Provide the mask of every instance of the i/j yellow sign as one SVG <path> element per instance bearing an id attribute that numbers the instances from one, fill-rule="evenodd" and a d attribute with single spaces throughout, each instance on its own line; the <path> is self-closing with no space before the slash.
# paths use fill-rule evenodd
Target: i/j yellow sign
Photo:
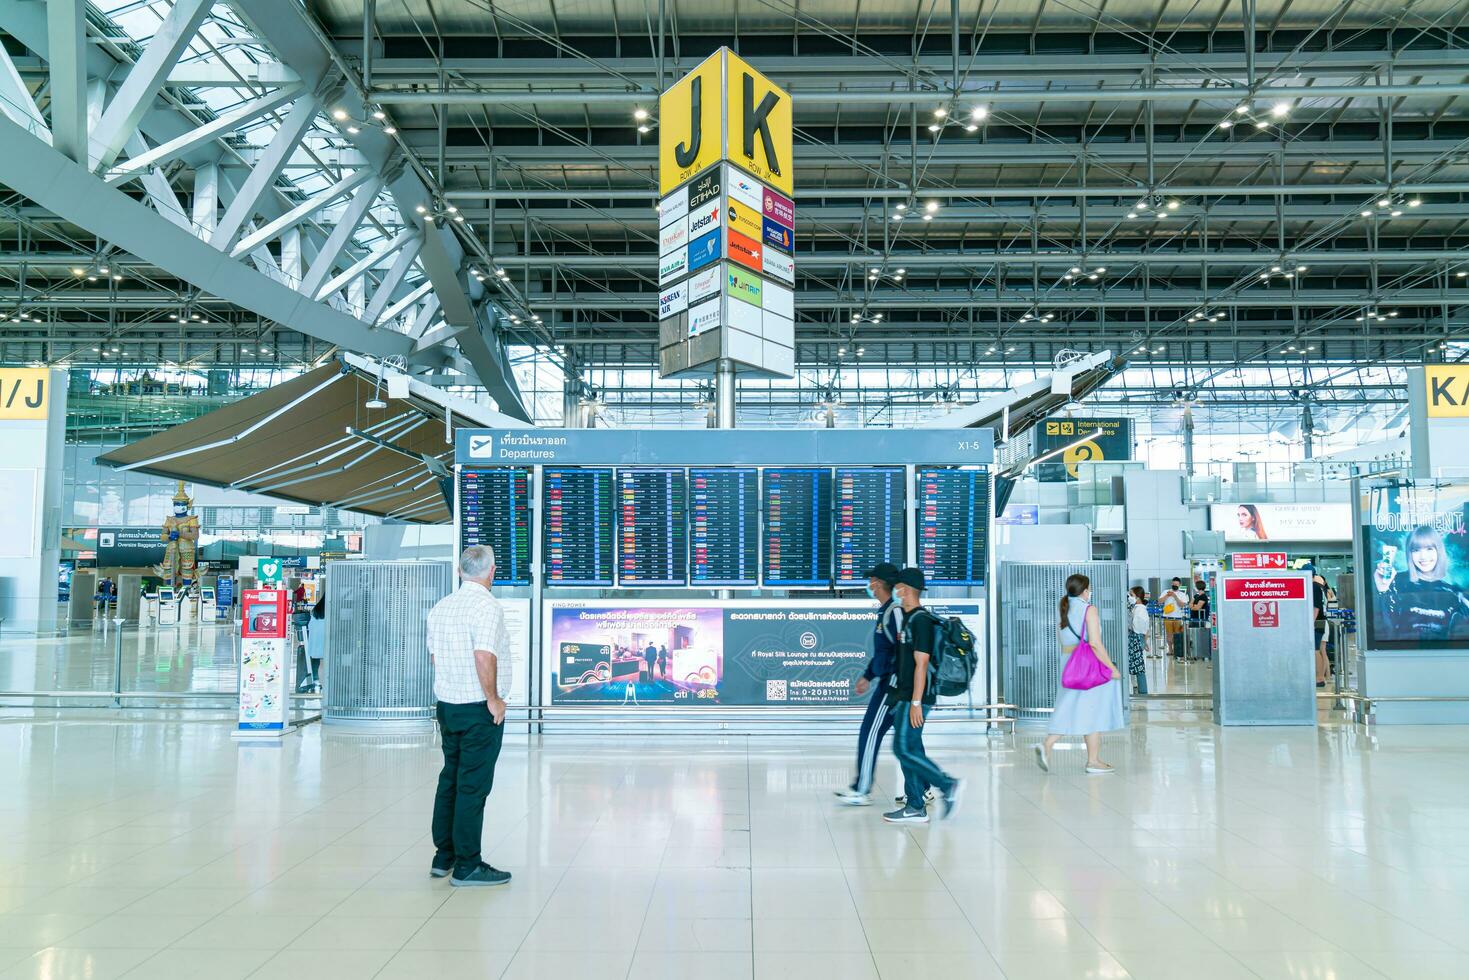
<path id="1" fill-rule="evenodd" d="M 49 370 L 42 368 L 0 368 L 0 419 L 12 420 L 43 419 L 48 417 L 49 390 L 51 382 Z"/>
<path id="2" fill-rule="evenodd" d="M 793 189 L 792 165 L 792 112 L 790 95 L 726 48 L 721 48 L 663 94 L 659 102 L 659 159 L 660 195 L 665 195 L 718 160 L 728 159 L 758 179 L 791 197 Z"/>

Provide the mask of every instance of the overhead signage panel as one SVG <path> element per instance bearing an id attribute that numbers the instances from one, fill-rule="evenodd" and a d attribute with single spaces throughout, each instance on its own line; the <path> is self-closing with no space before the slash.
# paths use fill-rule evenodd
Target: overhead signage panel
<path id="1" fill-rule="evenodd" d="M 758 277 L 733 266 L 728 266 L 726 278 L 727 291 L 730 296 L 757 307 L 762 306 L 763 283 Z"/>
<path id="2" fill-rule="evenodd" d="M 763 247 L 759 241 L 734 231 L 730 231 L 728 238 L 727 252 L 730 259 L 755 270 L 761 270 Z"/>
<path id="3" fill-rule="evenodd" d="M 993 433 L 987 429 L 767 429 L 745 428 L 727 430 L 575 429 L 537 427 L 533 429 L 459 429 L 456 434 L 456 460 L 471 465 L 557 464 L 566 465 L 797 465 L 820 459 L 823 465 L 871 465 L 875 462 L 983 466 L 993 459 Z M 711 305 L 717 321 L 718 301 Z M 701 310 L 697 305 L 690 310 L 691 316 Z"/>
<path id="4" fill-rule="evenodd" d="M 678 249 L 686 248 L 689 240 L 688 224 L 686 218 L 678 218 L 660 229 L 660 256 L 664 256 Z"/>
<path id="5" fill-rule="evenodd" d="M 686 250 L 681 250 L 660 258 L 659 265 L 659 286 L 674 282 L 688 270 L 688 254 Z"/>
<path id="6" fill-rule="evenodd" d="M 727 118 L 726 157 L 763 182 L 790 196 L 793 189 L 792 160 L 792 110 L 790 96 L 736 55 L 726 50 Z"/>
<path id="7" fill-rule="evenodd" d="M 681 187 L 662 198 L 659 204 L 659 214 L 660 226 L 687 216 L 689 195 L 687 187 Z"/>
<path id="8" fill-rule="evenodd" d="M 765 273 L 790 285 L 794 285 L 795 269 L 795 263 L 793 258 L 773 250 L 766 250 L 763 256 L 762 268 Z"/>
<path id="9" fill-rule="evenodd" d="M 678 284 L 660 293 L 659 306 L 659 320 L 670 318 L 682 312 L 688 307 L 688 281 Z"/>
<path id="10" fill-rule="evenodd" d="M 763 218 L 761 239 L 763 243 L 790 254 L 794 249 L 794 232 L 789 228 L 767 218 Z"/>
<path id="11" fill-rule="evenodd" d="M 730 230 L 757 240 L 761 238 L 761 217 L 759 211 L 738 202 L 731 201 L 726 209 L 727 225 Z"/>
<path id="12" fill-rule="evenodd" d="M 50 371 L 44 368 L 2 368 L 0 372 L 0 419 L 13 420 L 35 420 L 48 418 L 50 391 Z"/>
<path id="13" fill-rule="evenodd" d="M 719 201 L 708 204 L 703 204 L 691 210 L 688 220 L 688 234 L 691 241 L 719 227 L 720 223 L 720 206 Z"/>
<path id="14" fill-rule="evenodd" d="M 721 244 L 721 229 L 716 227 L 711 231 L 692 241 L 688 249 L 688 260 L 687 265 L 688 271 L 695 271 L 706 266 L 720 258 Z"/>
<path id="15" fill-rule="evenodd" d="M 794 228 L 794 204 L 789 198 L 775 192 L 768 188 L 762 188 L 762 203 L 761 208 L 765 217 L 789 228 Z"/>
<path id="16" fill-rule="evenodd" d="M 723 90 L 720 58 L 717 52 L 698 66 L 663 93 L 659 100 L 659 167 L 660 193 L 665 194 L 717 161 L 722 155 L 722 114 Z"/>
<path id="17" fill-rule="evenodd" d="M 716 168 L 698 177 L 688 187 L 688 207 L 691 214 L 707 204 L 717 204 L 722 192 L 721 169 Z"/>
<path id="18" fill-rule="evenodd" d="M 692 275 L 687 282 L 687 302 L 695 303 L 714 295 L 719 292 L 723 278 L 724 265 L 716 264 Z"/>
<path id="19" fill-rule="evenodd" d="M 752 177 L 732 165 L 726 164 L 723 171 L 726 190 L 728 197 L 757 211 L 763 211 L 765 194 L 769 191 Z"/>

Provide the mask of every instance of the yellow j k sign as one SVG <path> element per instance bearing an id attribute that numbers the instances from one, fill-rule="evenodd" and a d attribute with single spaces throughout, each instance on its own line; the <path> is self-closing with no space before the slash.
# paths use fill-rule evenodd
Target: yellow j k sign
<path id="1" fill-rule="evenodd" d="M 721 48 L 663 94 L 659 101 L 659 165 L 660 195 L 665 195 L 721 158 L 730 160 L 759 180 L 789 196 L 793 193 L 791 96 L 726 48 Z"/>

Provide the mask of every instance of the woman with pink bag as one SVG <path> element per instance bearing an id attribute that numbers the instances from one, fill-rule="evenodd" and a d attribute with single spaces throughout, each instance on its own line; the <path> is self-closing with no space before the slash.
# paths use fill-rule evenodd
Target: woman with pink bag
<path id="1" fill-rule="evenodd" d="M 1050 751 L 1063 736 L 1083 735 L 1087 750 L 1086 773 L 1107 774 L 1116 771 L 1100 759 L 1101 733 L 1122 728 L 1124 724 L 1122 711 L 1119 672 L 1102 644 L 1099 614 L 1091 603 L 1090 581 L 1086 575 L 1072 574 L 1065 582 L 1066 595 L 1060 600 L 1060 641 L 1065 661 L 1055 705 L 1044 744 L 1035 747 L 1037 763 L 1043 771 L 1050 772 Z"/>

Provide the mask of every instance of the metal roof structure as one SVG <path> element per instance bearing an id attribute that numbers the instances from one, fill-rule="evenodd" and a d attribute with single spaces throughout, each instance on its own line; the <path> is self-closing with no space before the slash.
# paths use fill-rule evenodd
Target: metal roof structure
<path id="1" fill-rule="evenodd" d="M 1106 392 L 1127 405 L 1219 404 L 1297 418 L 1306 402 L 1341 422 L 1400 399 L 1401 365 L 1463 356 L 1469 288 L 1469 12 L 1446 0 L 1407 5 L 1358 0 L 936 2 L 504 0 L 107 0 L 0 3 L 0 313 L 0 360 L 91 366 L 168 362 L 200 369 L 311 363 L 334 348 L 373 355 L 438 383 L 479 389 L 509 415 L 536 415 L 522 387 L 535 369 L 578 396 L 634 405 L 656 341 L 656 120 L 633 117 L 706 54 L 727 43 L 794 95 L 798 256 L 796 405 L 842 400 L 869 422 L 917 392 L 972 402 L 1049 369 L 1060 350 L 1117 351 L 1131 366 Z M 675 384 L 668 398 L 686 414 L 696 408 L 697 388 Z M 878 385 L 853 380 L 873 364 L 894 367 Z"/>

